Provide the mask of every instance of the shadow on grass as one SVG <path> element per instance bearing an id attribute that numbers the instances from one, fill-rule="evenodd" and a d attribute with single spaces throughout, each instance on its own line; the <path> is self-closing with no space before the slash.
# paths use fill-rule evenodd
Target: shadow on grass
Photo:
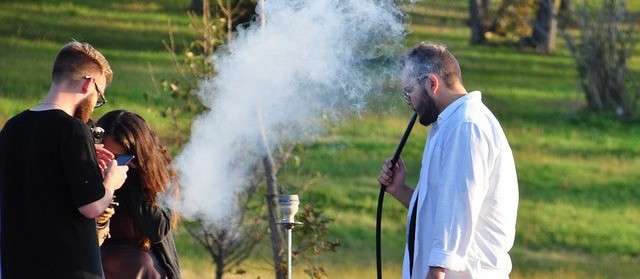
<path id="1" fill-rule="evenodd" d="M 595 257 L 581 252 L 571 251 L 531 250 L 520 247 L 515 247 L 511 252 L 514 268 L 510 277 L 514 279 L 526 278 L 531 279 L 561 278 L 565 279 L 598 278 L 635 278 L 640 272 L 640 259 L 623 259 L 615 257 Z"/>
<path id="2" fill-rule="evenodd" d="M 104 12 L 94 4 L 80 3 L 74 4 L 69 2 L 56 4 L 47 2 L 46 7 L 37 7 L 30 3 L 9 14 L 0 15 L 0 33 L 5 37 L 13 37 L 36 41 L 68 42 L 73 39 L 80 41 L 86 41 L 102 49 L 108 49 L 133 51 L 137 50 L 146 51 L 166 51 L 161 40 L 169 40 L 169 21 L 174 22 L 173 31 L 177 42 L 190 41 L 192 36 L 188 30 L 185 18 L 186 11 L 171 18 L 169 14 L 152 16 L 145 14 L 135 17 L 136 11 L 128 11 L 121 8 L 105 7 L 108 12 Z"/>

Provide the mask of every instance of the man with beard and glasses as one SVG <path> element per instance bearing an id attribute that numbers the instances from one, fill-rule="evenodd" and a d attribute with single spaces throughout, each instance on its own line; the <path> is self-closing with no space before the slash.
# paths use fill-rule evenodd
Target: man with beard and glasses
<path id="1" fill-rule="evenodd" d="M 407 169 L 401 159 L 392 167 L 390 159 L 385 162 L 377 179 L 386 191 L 408 208 L 407 240 L 403 270 L 403 278 L 507 278 L 512 268 L 509 252 L 514 242 L 518 202 L 518 184 L 515 165 L 511 149 L 499 122 L 483 103 L 479 91 L 467 92 L 463 85 L 458 61 L 444 46 L 431 43 L 421 43 L 408 52 L 401 61 L 402 73 L 402 83 L 406 100 L 418 114 L 420 123 L 426 126 L 431 125 L 424 151 L 419 181 L 414 190 L 406 184 Z"/>
<path id="2" fill-rule="evenodd" d="M 8 120 L 0 132 L 0 225 L 1 278 L 103 278 L 95 218 L 102 214 L 112 201 L 114 191 L 120 188 L 126 178 L 127 166 L 118 166 L 111 153 L 99 145 L 95 146 L 87 122 L 94 108 L 105 104 L 104 90 L 112 78 L 112 70 L 103 55 L 88 44 L 74 41 L 66 45 L 59 51 L 53 64 L 52 82 L 48 93 L 40 103 Z"/>

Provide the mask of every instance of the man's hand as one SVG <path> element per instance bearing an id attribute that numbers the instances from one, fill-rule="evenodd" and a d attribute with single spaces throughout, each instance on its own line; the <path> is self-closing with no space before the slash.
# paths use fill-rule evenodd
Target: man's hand
<path id="1" fill-rule="evenodd" d="M 378 182 L 382 185 L 386 187 L 386 191 L 393 195 L 396 192 L 402 187 L 405 186 L 406 176 L 406 169 L 403 162 L 401 158 L 397 161 L 394 167 L 391 162 L 391 158 L 388 158 L 383 166 L 378 177 Z"/>
<path id="2" fill-rule="evenodd" d="M 391 162 L 391 158 L 388 158 L 382 168 L 380 174 L 377 178 L 379 184 L 385 187 L 385 191 L 390 194 L 399 201 L 408 209 L 410 201 L 414 190 L 406 185 L 406 168 L 401 158 L 398 159 L 394 167 Z"/>
<path id="3" fill-rule="evenodd" d="M 116 160 L 112 159 L 109 162 L 104 172 L 104 186 L 106 190 L 112 193 L 116 190 L 120 188 L 125 181 L 127 177 L 128 166 L 119 166 Z"/>

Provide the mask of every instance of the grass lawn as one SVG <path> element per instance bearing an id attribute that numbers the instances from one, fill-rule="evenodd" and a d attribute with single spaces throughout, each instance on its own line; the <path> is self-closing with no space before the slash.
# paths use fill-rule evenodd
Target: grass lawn
<path id="1" fill-rule="evenodd" d="M 418 2 L 410 11 L 412 24 L 408 26 L 407 47 L 425 39 L 445 43 L 460 60 L 466 89 L 482 91 L 484 101 L 499 119 L 510 141 L 516 161 L 520 188 L 520 203 L 516 242 L 511 254 L 514 265 L 513 278 L 635 278 L 640 272 L 640 190 L 637 186 L 640 179 L 640 121 L 620 122 L 606 115 L 584 116 L 579 109 L 585 104 L 579 90 L 574 65 L 561 41 L 556 55 L 543 55 L 530 51 L 519 51 L 508 45 L 468 46 L 468 37 L 466 0 Z M 190 32 L 185 8 L 189 1 L 84 1 L 4 0 L 0 5 L 0 127 L 11 116 L 37 103 L 49 87 L 51 62 L 61 45 L 73 39 L 90 42 L 107 56 L 115 72 L 114 83 L 108 88 L 106 109 L 97 110 L 94 118 L 111 109 L 126 108 L 140 113 L 151 122 L 176 154 L 180 147 L 173 145 L 174 126 L 159 113 L 167 103 L 145 100 L 142 93 L 155 94 L 156 88 L 151 78 L 168 77 L 177 74 L 161 40 L 167 40 L 170 22 L 178 42 L 188 42 L 193 36 Z M 330 236 L 342 242 L 336 254 L 325 254 L 318 259 L 331 278 L 375 278 L 375 215 L 379 188 L 375 179 L 383 160 L 391 156 L 411 114 L 399 97 L 390 98 L 389 105 L 372 108 L 360 117 L 346 119 L 329 128 L 328 133 L 299 154 L 303 173 L 320 173 L 321 177 L 310 189 L 299 193 L 302 203 L 325 209 L 325 214 L 334 219 L 330 226 Z M 387 195 L 383 218 L 384 278 L 399 278 L 404 242 L 406 210 Z M 213 278 L 213 267 L 210 258 L 182 229 L 177 234 L 179 252 L 185 278 Z M 409 168 L 409 182 L 415 183 L 428 128 L 416 125 L 402 155 Z M 270 252 L 266 246 L 261 246 L 243 267 L 248 272 L 243 275 L 229 275 L 224 278 L 273 278 L 273 272 L 269 264 Z M 297 175 L 294 167 L 286 166 L 279 182 L 294 188 L 308 177 Z M 640 78 L 640 55 L 635 54 L 629 66 Z M 178 132 L 186 135 L 191 117 L 184 117 Z M 640 13 L 640 3 L 628 2 L 637 20 Z M 306 277 L 298 264 L 293 277 Z"/>

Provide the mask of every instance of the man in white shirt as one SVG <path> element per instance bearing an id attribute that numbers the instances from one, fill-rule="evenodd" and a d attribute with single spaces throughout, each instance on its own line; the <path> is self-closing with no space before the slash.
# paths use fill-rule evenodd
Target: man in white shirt
<path id="1" fill-rule="evenodd" d="M 444 46 L 430 43 L 421 43 L 406 54 L 402 61 L 402 81 L 406 100 L 418 114 L 420 123 L 426 126 L 433 124 L 427 138 L 418 185 L 413 189 L 406 184 L 406 168 L 401 158 L 393 168 L 389 160 L 384 164 L 377 181 L 386 187 L 386 191 L 408 208 L 407 243 L 403 268 L 403 278 L 508 278 L 512 266 L 509 252 L 514 242 L 518 200 L 518 186 L 514 159 L 506 137 L 498 121 L 481 100 L 481 93 L 477 91 L 468 93 L 463 85 L 458 61 Z"/>

